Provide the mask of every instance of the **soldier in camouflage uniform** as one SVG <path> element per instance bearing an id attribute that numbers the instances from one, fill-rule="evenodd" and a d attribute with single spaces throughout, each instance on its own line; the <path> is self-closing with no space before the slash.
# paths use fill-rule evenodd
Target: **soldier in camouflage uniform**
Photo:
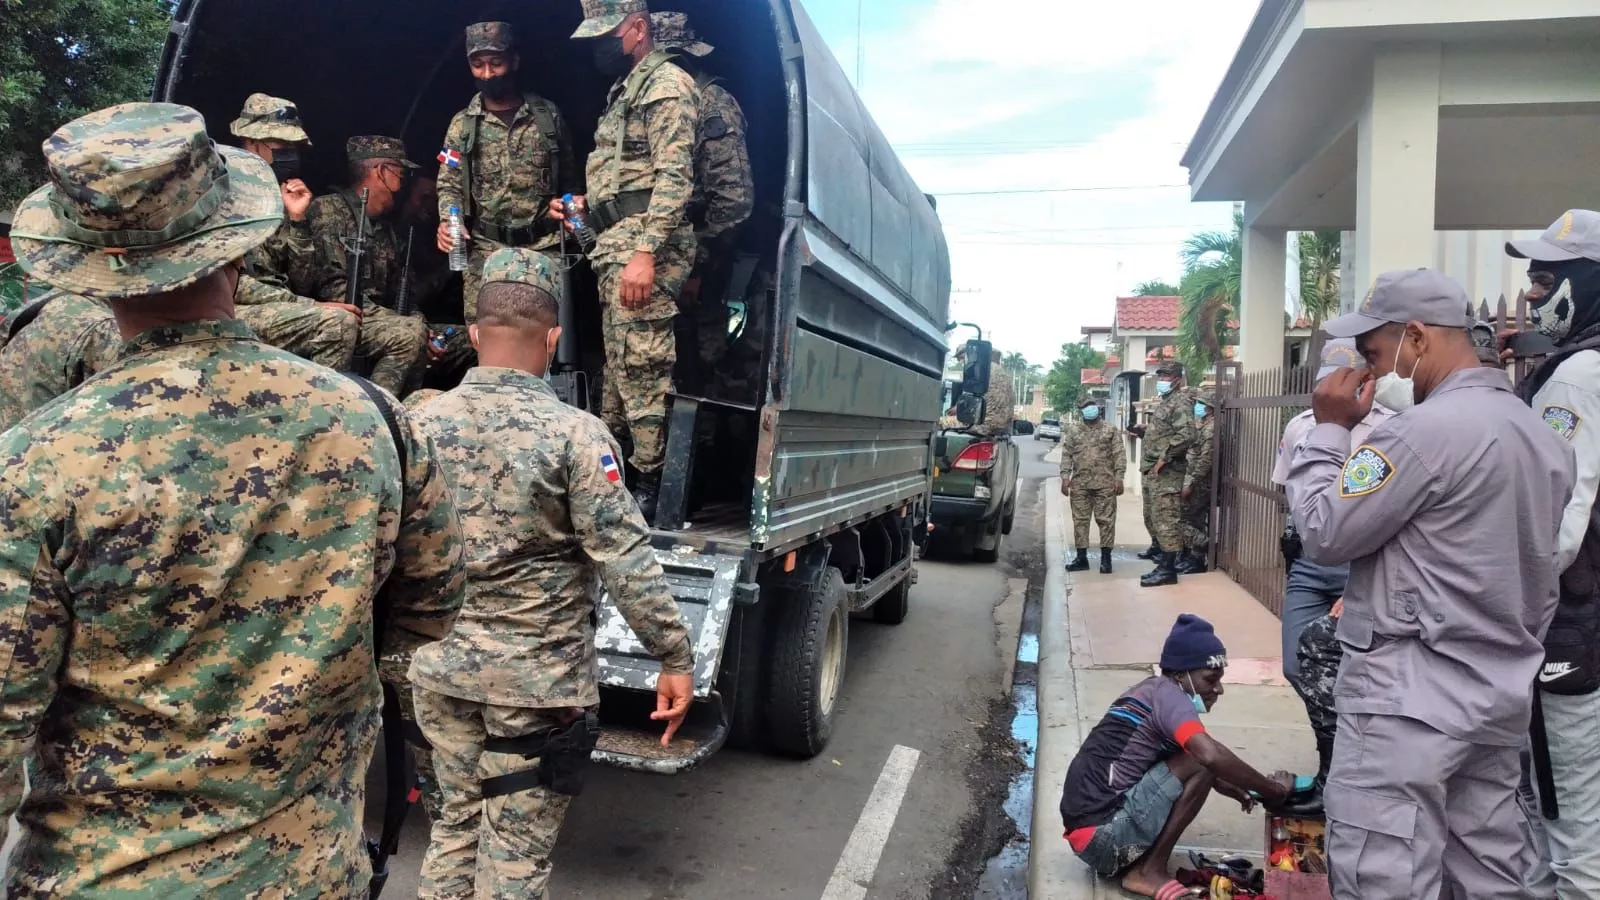
<path id="1" fill-rule="evenodd" d="M 244 272 L 252 281 L 241 281 L 241 290 L 235 298 L 237 313 L 263 341 L 335 369 L 348 370 L 359 338 L 360 310 L 339 302 L 319 303 L 310 299 L 316 290 L 320 267 L 307 220 L 313 194 L 299 176 L 301 148 L 310 144 L 295 103 L 258 92 L 251 95 L 229 129 L 247 149 L 272 166 L 286 210 L 286 223 L 266 243 L 246 256 Z"/>
<path id="2" fill-rule="evenodd" d="M 678 300 L 679 390 L 703 394 L 728 348 L 728 311 L 725 298 L 740 231 L 754 209 L 754 185 L 746 138 L 746 118 L 737 100 L 699 62 L 715 49 L 697 37 L 684 12 L 652 13 L 651 32 L 658 47 L 683 53 L 676 61 L 694 76 L 700 95 L 694 152 L 695 182 L 688 214 L 695 227 L 697 246 L 694 266 Z"/>
<path id="3" fill-rule="evenodd" d="M 513 28 L 506 22 L 479 22 L 466 27 L 465 50 L 479 93 L 451 120 L 439 155 L 437 247 L 444 252 L 450 252 L 449 209 L 459 208 L 468 234 L 469 266 L 464 274 L 463 299 L 466 322 L 474 322 L 483 263 L 495 250 L 508 246 L 554 247 L 559 241 L 559 224 L 544 213 L 552 198 L 581 189 L 568 129 L 556 105 L 534 93 L 517 91 L 516 75 L 520 65 Z"/>
<path id="4" fill-rule="evenodd" d="M 417 651 L 411 668 L 418 722 L 431 745 L 445 803 L 423 864 L 421 898 L 544 898 L 550 871 L 549 857 L 576 786 L 538 777 L 541 764 L 582 769 L 592 744 L 561 754 L 545 745 L 556 731 L 590 729 L 598 702 L 594 619 L 602 585 L 649 652 L 663 661 L 657 693 L 669 711 L 652 717 L 669 722 L 662 745 L 666 747 L 689 705 L 694 657 L 688 631 L 649 544 L 649 530 L 621 481 L 618 447 L 597 418 L 562 403 L 543 377 L 557 345 L 558 262 L 534 251 L 502 248 L 486 261 L 477 322 L 469 328 L 481 362 L 458 388 L 432 400 L 416 414 L 419 427 L 432 437 L 461 514 L 467 546 L 467 598 L 456 627 L 446 639 Z"/>
<path id="5" fill-rule="evenodd" d="M 367 220 L 360 292 L 362 320 L 358 352 L 372 362 L 371 380 L 400 397 L 419 386 L 426 359 L 426 323 L 420 315 L 400 316 L 393 307 L 403 276 L 403 242 L 394 225 L 408 170 L 416 167 L 406 159 L 403 143 L 396 138 L 379 136 L 355 136 L 346 143 L 353 187 L 314 200 L 308 217 L 321 265 L 315 296 L 326 301 L 342 301 L 347 297 L 346 250 L 358 232 L 358 215 L 362 215 L 361 190 L 370 192 L 364 213 Z"/>
<path id="6" fill-rule="evenodd" d="M 679 295 L 694 263 L 698 243 L 688 215 L 694 188 L 694 148 L 701 96 L 693 78 L 652 42 L 645 0 L 581 0 L 585 18 L 572 37 L 591 42 L 599 68 L 618 77 L 596 130 L 594 150 L 587 161 L 586 223 L 598 232 L 598 243 L 589 254 L 599 280 L 606 362 L 601 414 L 614 435 L 632 437 L 631 463 L 639 475 L 635 494 L 647 521 L 653 520 L 665 458 L 666 406 L 676 359 L 673 323 Z M 551 216 L 565 219 L 559 203 L 552 203 Z"/>
<path id="7" fill-rule="evenodd" d="M 1084 401 L 1080 410 L 1080 421 L 1071 424 L 1061 442 L 1060 478 L 1062 494 L 1070 496 L 1074 530 L 1075 559 L 1067 566 L 1068 571 L 1085 571 L 1089 568 L 1088 553 L 1090 517 L 1096 521 L 1100 539 L 1100 573 L 1112 573 L 1111 553 L 1114 545 L 1117 498 L 1123 494 L 1126 457 L 1122 435 L 1115 427 L 1103 420 L 1098 402 L 1091 398 Z"/>
<path id="8" fill-rule="evenodd" d="M 36 318 L 13 334 L 11 321 L 6 322 L 7 341 L 0 353 L 0 431 L 8 430 L 25 417 L 116 362 L 122 341 L 110 309 L 102 302 L 61 291 L 53 291 L 34 303 L 40 304 Z"/>
<path id="9" fill-rule="evenodd" d="M 1143 489 L 1149 496 L 1152 537 L 1159 550 L 1155 557 L 1155 568 L 1141 579 L 1141 585 L 1148 587 L 1176 584 L 1178 579 L 1176 567 L 1179 554 L 1184 548 L 1181 495 L 1187 466 L 1187 455 L 1196 438 L 1197 431 L 1193 412 L 1194 394 L 1183 386 L 1184 369 L 1180 363 L 1168 362 L 1157 369 L 1159 399 L 1148 415 L 1141 441 Z"/>
<path id="10" fill-rule="evenodd" d="M 990 437 L 1011 437 L 1015 413 L 1015 402 L 1012 384 L 1012 376 L 1001 367 L 996 355 L 991 361 L 989 384 L 985 397 L 984 417 L 972 429 L 975 433 Z M 958 359 L 964 359 L 964 346 L 958 354 Z"/>
<path id="11" fill-rule="evenodd" d="M 397 411 L 406 469 L 375 400 L 351 380 L 263 343 L 231 317 L 239 260 L 281 226 L 282 203 L 269 168 L 251 154 L 213 144 L 197 111 L 172 104 L 125 104 L 67 123 L 44 143 L 51 180 L 19 206 L 13 236 L 23 268 L 54 287 L 108 304 L 127 342 L 117 363 L 0 436 L 0 616 L 0 652 L 9 663 L 0 697 L 0 822 L 16 813 L 23 835 L 5 875 L 8 896 L 368 897 L 370 864 L 361 829 L 364 777 L 380 723 L 372 611 L 387 609 L 386 645 L 433 641 L 446 634 L 462 597 L 461 533 L 430 443 Z"/>
<path id="12" fill-rule="evenodd" d="M 1207 571 L 1206 557 L 1209 551 L 1210 537 L 1211 490 L 1214 450 L 1214 400 L 1197 393 L 1194 397 L 1195 434 L 1193 443 L 1186 453 L 1186 468 L 1180 498 L 1183 505 L 1183 528 L 1185 548 L 1177 565 L 1178 574 L 1197 574 Z"/>

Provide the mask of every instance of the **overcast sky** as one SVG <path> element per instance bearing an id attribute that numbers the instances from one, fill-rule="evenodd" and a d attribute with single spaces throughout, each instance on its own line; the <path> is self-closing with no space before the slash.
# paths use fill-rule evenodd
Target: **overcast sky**
<path id="1" fill-rule="evenodd" d="M 953 275 L 952 319 L 978 322 L 991 332 L 998 350 L 1023 352 L 1031 362 L 1049 367 L 1063 342 L 1078 340 L 1081 325 L 1110 324 L 1114 298 L 1147 278 L 1178 279 L 1180 243 L 1193 231 L 1227 226 L 1232 212 L 1227 204 L 1190 204 L 1179 160 L 1258 6 L 1256 0 L 1152 0 L 1092 3 L 1079 0 L 804 0 L 806 8 L 863 96 L 871 112 L 925 192 L 939 194 L 939 210 L 951 247 Z M 863 52 L 857 80 L 858 14 Z"/>

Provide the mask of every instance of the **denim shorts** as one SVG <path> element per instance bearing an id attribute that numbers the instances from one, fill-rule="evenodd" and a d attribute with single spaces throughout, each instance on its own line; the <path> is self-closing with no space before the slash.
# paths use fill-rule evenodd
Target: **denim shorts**
<path id="1" fill-rule="evenodd" d="M 1124 795 L 1123 805 L 1109 821 L 1097 827 L 1089 842 L 1077 855 L 1101 877 L 1110 878 L 1122 873 L 1149 850 L 1169 818 L 1173 807 L 1183 790 L 1183 784 L 1171 771 L 1164 761 L 1157 764 Z"/>

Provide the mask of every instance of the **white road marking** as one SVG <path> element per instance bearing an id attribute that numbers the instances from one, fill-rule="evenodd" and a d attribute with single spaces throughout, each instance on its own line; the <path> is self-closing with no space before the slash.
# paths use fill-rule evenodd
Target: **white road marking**
<path id="1" fill-rule="evenodd" d="M 821 900 L 863 900 L 872 881 L 920 756 L 920 751 L 897 744 L 893 749 L 846 845 Z"/>

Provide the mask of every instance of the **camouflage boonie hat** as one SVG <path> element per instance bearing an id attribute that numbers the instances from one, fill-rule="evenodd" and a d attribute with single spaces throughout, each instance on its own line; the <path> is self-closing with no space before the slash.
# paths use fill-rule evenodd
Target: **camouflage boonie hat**
<path id="1" fill-rule="evenodd" d="M 266 141 L 272 140 L 311 144 L 310 138 L 304 129 L 298 108 L 293 102 L 261 93 L 254 93 L 247 98 L 239 117 L 230 124 L 230 131 L 236 137 Z"/>
<path id="2" fill-rule="evenodd" d="M 629 15 L 649 12 L 646 0 L 581 0 L 584 19 L 578 28 L 572 35 L 572 39 L 587 39 L 601 37 L 615 30 Z"/>
<path id="3" fill-rule="evenodd" d="M 696 57 L 705 57 L 714 51 L 712 46 L 700 40 L 689 24 L 687 14 L 680 12 L 651 13 L 650 20 L 653 41 L 660 46 L 669 49 L 680 49 Z"/>
<path id="4" fill-rule="evenodd" d="M 507 282 L 527 285 L 541 290 L 559 299 L 561 293 L 558 265 L 548 255 L 531 249 L 515 247 L 506 247 L 495 250 L 485 261 L 480 282 L 486 286 L 494 283 Z"/>
<path id="5" fill-rule="evenodd" d="M 373 159 L 393 161 L 401 164 L 408 169 L 419 168 L 407 158 L 404 142 L 399 139 L 385 136 L 364 135 L 351 137 L 347 140 L 346 149 L 347 159 L 351 162 Z"/>
<path id="6" fill-rule="evenodd" d="M 477 22 L 466 27 L 465 42 L 466 53 L 469 58 L 477 53 L 490 52 L 508 52 L 515 49 L 515 34 L 511 24 L 504 22 Z"/>
<path id="7" fill-rule="evenodd" d="M 11 235 L 18 260 L 27 273 L 55 287 L 93 299 L 113 299 L 162 293 L 192 284 L 261 245 L 280 228 L 284 213 L 280 191 L 270 168 L 260 158 L 241 149 L 216 145 L 208 135 L 202 114 L 188 107 L 164 103 L 129 103 L 97 111 L 63 125 L 42 144 L 50 181 L 23 200 L 16 212 Z"/>

